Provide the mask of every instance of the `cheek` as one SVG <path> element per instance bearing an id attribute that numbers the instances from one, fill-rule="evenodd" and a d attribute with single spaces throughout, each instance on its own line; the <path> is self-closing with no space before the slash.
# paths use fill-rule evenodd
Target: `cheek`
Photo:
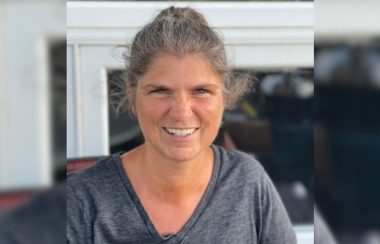
<path id="1" fill-rule="evenodd" d="M 194 112 L 199 115 L 200 118 L 208 122 L 209 123 L 214 124 L 218 127 L 219 127 L 222 117 L 224 109 L 223 99 L 203 99 L 205 100 L 200 100 L 195 103 L 193 107 Z"/>
<path id="2" fill-rule="evenodd" d="M 149 120 L 154 120 L 159 118 L 165 114 L 165 112 L 168 108 L 169 104 L 168 101 L 161 99 L 152 98 L 148 97 L 144 97 L 144 98 L 137 100 L 136 101 L 136 108 L 138 117 L 141 116 L 139 117 L 149 118 Z"/>

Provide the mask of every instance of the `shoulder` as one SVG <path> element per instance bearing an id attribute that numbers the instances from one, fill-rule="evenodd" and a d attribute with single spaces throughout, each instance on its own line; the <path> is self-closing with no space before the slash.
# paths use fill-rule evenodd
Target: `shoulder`
<path id="1" fill-rule="evenodd" d="M 119 155 L 114 154 L 114 155 L 107 156 L 98 160 L 95 164 L 87 168 L 75 171 L 71 173 L 67 176 L 67 183 L 68 189 L 78 189 L 85 187 L 95 187 L 106 184 L 109 180 L 115 177 L 115 173 L 117 173 L 117 168 L 115 164 L 115 160 Z"/>
<path id="2" fill-rule="evenodd" d="M 238 150 L 228 150 L 222 147 L 218 146 L 213 146 L 217 158 L 220 162 L 221 167 L 220 171 L 221 177 L 226 176 L 239 178 L 239 181 L 243 181 L 247 183 L 251 182 L 256 184 L 261 181 L 264 181 L 267 176 L 265 171 L 261 164 L 257 160 L 253 154 L 249 154 Z"/>
<path id="3" fill-rule="evenodd" d="M 264 173 L 264 170 L 262 166 L 257 160 L 254 155 L 255 154 L 251 154 L 237 150 L 229 150 L 224 148 L 220 146 L 216 146 L 214 145 L 213 147 L 216 153 L 216 155 L 219 160 L 223 166 L 224 167 L 233 168 L 237 168 L 245 170 L 248 170 L 249 172 L 253 171 L 259 173 Z"/>

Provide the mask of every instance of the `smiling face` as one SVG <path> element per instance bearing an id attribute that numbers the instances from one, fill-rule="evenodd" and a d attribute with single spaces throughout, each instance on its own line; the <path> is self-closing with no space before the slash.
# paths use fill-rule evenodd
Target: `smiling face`
<path id="1" fill-rule="evenodd" d="M 221 121 L 224 109 L 222 83 L 217 73 L 203 56 L 194 54 L 181 57 L 165 54 L 156 58 L 143 76 L 138 80 L 137 84 L 135 105 L 136 115 L 145 139 L 144 147 L 150 154 L 178 161 L 184 161 L 193 159 L 206 153 L 217 134 Z"/>

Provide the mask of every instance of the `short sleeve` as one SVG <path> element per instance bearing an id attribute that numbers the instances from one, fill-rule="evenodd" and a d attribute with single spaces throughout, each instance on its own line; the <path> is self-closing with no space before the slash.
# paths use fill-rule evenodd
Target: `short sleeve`
<path id="1" fill-rule="evenodd" d="M 261 215 L 262 221 L 261 230 L 259 236 L 259 244 L 270 244 L 274 243 L 279 244 L 293 244 L 297 243 L 296 236 L 291 223 L 289 217 L 280 197 L 274 185 L 268 175 L 265 173 L 263 181 L 263 195 L 261 201 L 262 207 L 262 211 Z"/>
<path id="2" fill-rule="evenodd" d="M 83 207 L 81 202 L 78 198 L 73 188 L 68 184 L 67 187 L 67 224 L 66 228 L 67 232 L 66 236 L 67 240 L 67 243 L 72 244 L 80 244 L 85 243 L 85 227 L 84 214 Z"/>

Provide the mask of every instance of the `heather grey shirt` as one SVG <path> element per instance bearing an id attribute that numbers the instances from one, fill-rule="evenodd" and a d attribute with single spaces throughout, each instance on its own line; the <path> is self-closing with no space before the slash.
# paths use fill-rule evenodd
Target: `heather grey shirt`
<path id="1" fill-rule="evenodd" d="M 138 198 L 121 164 L 120 154 L 110 156 L 99 161 L 93 166 L 87 169 L 72 173 L 67 180 L 67 238 L 69 243 L 110 243 L 114 244 L 139 243 L 184 243 L 207 244 L 214 243 L 241 244 L 245 243 L 276 244 L 292 244 L 296 243 L 295 235 L 285 209 L 271 181 L 260 164 L 252 157 L 244 153 L 236 151 L 228 151 L 220 147 L 213 145 L 215 161 L 211 180 L 199 204 L 193 214 L 180 232 L 166 237 L 161 237 L 149 218 Z"/>

